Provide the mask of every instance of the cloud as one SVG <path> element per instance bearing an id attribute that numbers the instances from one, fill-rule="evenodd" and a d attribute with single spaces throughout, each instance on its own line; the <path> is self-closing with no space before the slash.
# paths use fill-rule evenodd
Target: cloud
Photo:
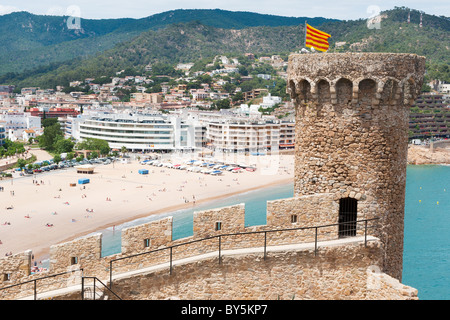
<path id="1" fill-rule="evenodd" d="M 11 13 L 17 11 L 22 11 L 18 8 L 13 6 L 5 5 L 0 5 L 0 15 L 3 15 Z"/>
<path id="2" fill-rule="evenodd" d="M 321 17 L 341 19 L 368 19 L 372 14 L 366 11 L 373 5 L 379 6 L 382 11 L 392 9 L 396 6 L 404 5 L 413 9 L 422 10 L 429 14 L 443 15 L 448 16 L 450 11 L 449 0 L 396 0 L 395 5 L 392 1 L 384 0 L 342 0 L 338 1 L 334 0 L 311 1 L 303 0 L 248 0 L 167 0 L 162 1 L 152 0 L 99 0 L 95 1 L 85 0 L 2 0 L 0 7 L 0 15 L 22 10 L 37 14 L 60 15 L 73 15 L 67 12 L 69 7 L 79 7 L 77 16 L 90 19 L 125 18 L 142 18 L 166 11 L 178 9 L 219 9 L 235 11 L 245 11 L 285 16 L 306 17 Z M 20 2 L 21 9 L 14 7 Z"/>

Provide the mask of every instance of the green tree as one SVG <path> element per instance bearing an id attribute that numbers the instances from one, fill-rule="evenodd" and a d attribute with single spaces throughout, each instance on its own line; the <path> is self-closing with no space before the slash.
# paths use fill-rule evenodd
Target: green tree
<path id="1" fill-rule="evenodd" d="M 16 154 L 21 154 L 25 152 L 25 149 L 22 143 L 16 142 L 14 142 L 8 139 L 4 139 L 4 143 L 0 148 L 0 156 L 5 156 L 3 155 L 12 156 Z"/>
<path id="2" fill-rule="evenodd" d="M 242 66 L 240 66 L 239 69 L 239 74 L 243 76 L 248 76 L 249 73 L 246 67 Z"/>
<path id="3" fill-rule="evenodd" d="M 244 100 L 244 96 L 242 92 L 238 92 L 232 97 L 232 101 L 235 102 Z"/>
<path id="4" fill-rule="evenodd" d="M 65 153 L 72 152 L 73 148 L 73 147 L 75 144 L 72 140 L 68 139 L 60 139 L 55 142 L 54 147 L 55 151 L 59 153 Z"/>
<path id="5" fill-rule="evenodd" d="M 75 153 L 73 152 L 69 152 L 66 157 L 66 160 L 70 160 L 74 159 Z"/>
<path id="6" fill-rule="evenodd" d="M 63 139 L 63 133 L 58 122 L 55 124 L 44 128 L 44 133 L 40 137 L 39 142 L 39 146 L 44 149 L 51 151 L 55 150 L 55 145 L 58 140 Z"/>
<path id="7" fill-rule="evenodd" d="M 230 107 L 230 100 L 228 99 L 222 99 L 224 100 L 219 100 L 217 101 L 213 104 L 218 110 L 223 109 L 229 109 Z"/>
<path id="8" fill-rule="evenodd" d="M 56 154 L 53 159 L 56 164 L 57 164 L 62 161 L 61 155 L 60 154 Z"/>
<path id="9" fill-rule="evenodd" d="M 23 168 L 26 166 L 26 160 L 21 158 L 19 160 L 18 158 L 17 165 L 18 167 L 22 169 Z"/>
<path id="10" fill-rule="evenodd" d="M 54 150 L 59 153 L 68 153 L 72 152 L 73 148 L 75 144 L 71 139 L 58 139 L 54 144 Z"/>
<path id="11" fill-rule="evenodd" d="M 107 141 L 102 139 L 89 138 L 85 138 L 82 142 L 78 143 L 77 148 L 77 149 L 82 150 L 91 150 L 95 151 L 99 150 L 100 154 L 105 155 L 109 153 L 110 149 L 109 145 Z"/>
<path id="12" fill-rule="evenodd" d="M 107 142 L 105 140 L 106 144 L 103 144 L 99 146 L 99 149 L 98 149 L 101 155 L 105 155 L 109 154 L 110 150 L 110 148 Z"/>

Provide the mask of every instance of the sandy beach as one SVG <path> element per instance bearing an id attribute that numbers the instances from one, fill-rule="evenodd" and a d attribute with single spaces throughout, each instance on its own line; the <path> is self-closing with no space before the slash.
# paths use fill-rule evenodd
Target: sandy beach
<path id="1" fill-rule="evenodd" d="M 258 169 L 254 172 L 243 170 L 239 173 L 224 171 L 222 175 L 216 176 L 183 170 L 140 164 L 138 160 L 131 160 L 130 163 L 95 164 L 95 174 L 80 174 L 73 168 L 63 169 L 0 181 L 0 187 L 4 187 L 0 194 L 0 258 L 10 253 L 14 254 L 31 249 L 37 260 L 48 255 L 50 246 L 133 220 L 151 215 L 195 206 L 201 203 L 264 187 L 291 182 L 293 178 L 294 157 L 289 155 L 277 156 L 252 156 L 236 159 L 224 159 L 236 163 L 254 164 Z M 169 160 L 173 163 L 187 161 L 187 157 L 170 156 Z M 77 184 L 79 178 L 89 178 L 90 182 L 84 185 Z M 147 169 L 149 174 L 138 174 L 139 169 Z M 46 154 L 39 153 L 38 160 Z"/>

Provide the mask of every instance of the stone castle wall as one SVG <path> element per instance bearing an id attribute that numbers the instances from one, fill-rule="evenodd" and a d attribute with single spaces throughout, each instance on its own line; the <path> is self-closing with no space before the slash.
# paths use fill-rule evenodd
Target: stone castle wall
<path id="1" fill-rule="evenodd" d="M 332 194 L 319 194 L 276 200 L 267 202 L 267 224 L 257 226 L 245 226 L 245 205 L 241 204 L 222 208 L 195 212 L 192 236 L 182 239 L 172 240 L 172 232 L 173 218 L 169 217 L 128 228 L 122 229 L 122 253 L 101 257 L 102 237 L 100 233 L 76 239 L 72 241 L 52 246 L 50 250 L 50 263 L 49 272 L 30 274 L 32 251 L 0 258 L 0 288 L 49 275 L 68 272 L 53 279 L 39 282 L 38 287 L 46 290 L 60 288 L 78 280 L 82 272 L 76 272 L 81 269 L 84 276 L 95 276 L 101 279 L 109 279 L 110 260 L 117 259 L 160 249 L 159 251 L 113 262 L 113 274 L 131 271 L 169 261 L 169 250 L 165 248 L 179 244 L 220 235 L 237 233 L 241 236 L 223 236 L 221 240 L 221 250 L 251 247 L 263 247 L 266 240 L 267 246 L 305 242 L 314 242 L 315 234 L 313 229 L 268 233 L 264 240 L 264 234 L 241 234 L 246 232 L 317 226 L 317 222 L 327 220 L 327 224 L 336 224 L 336 214 L 330 214 L 337 209 L 338 205 Z M 217 251 L 219 243 L 217 237 L 208 240 L 195 242 L 191 244 L 173 248 L 172 253 L 174 260 Z M 23 286 L 15 287 L 7 291 L 0 291 L 0 298 L 32 295 L 33 283 Z M 337 227 L 332 227 L 318 229 L 318 240 L 337 239 Z M 220 230 L 217 230 L 217 222 L 220 222 Z M 365 232 L 361 229 L 357 232 L 361 235 Z M 10 274 L 9 278 L 5 279 L 5 274 Z M 292 216 L 297 216 L 293 221 Z"/>
<path id="2" fill-rule="evenodd" d="M 409 111 L 409 107 L 421 88 L 425 66 L 425 58 L 410 54 L 368 53 L 352 53 L 338 54 L 328 53 L 326 54 L 297 54 L 289 56 L 288 77 L 288 88 L 296 108 L 296 135 L 294 192 L 295 196 L 322 193 L 332 193 L 338 198 L 352 198 L 358 201 L 358 219 L 365 218 L 380 217 L 382 227 L 377 235 L 383 243 L 386 253 L 386 258 L 383 263 L 383 270 L 401 280 L 403 243 L 404 200 L 405 192 Z M 365 199 L 366 203 L 361 203 L 360 199 Z"/>
<path id="3" fill-rule="evenodd" d="M 309 299 L 326 300 L 379 299 L 402 300 L 417 299 L 417 290 L 403 285 L 397 280 L 379 271 L 377 263 L 381 262 L 381 250 L 378 242 L 372 242 L 367 248 L 362 245 L 353 245 L 342 247 L 321 248 L 320 253 L 316 258 L 311 250 L 279 252 L 271 253 L 265 261 L 260 254 L 250 254 L 234 256 L 225 256 L 219 265 L 218 258 L 211 258 L 174 267 L 170 277 L 165 269 L 114 281 L 114 287 L 120 296 L 126 299 L 148 300 L 153 299 L 177 299 L 228 300 L 241 299 L 264 300 L 294 300 Z M 129 290 L 129 288 L 140 288 L 140 290 Z"/>
<path id="4" fill-rule="evenodd" d="M 193 235 L 183 239 L 172 240 L 173 221 L 170 217 L 122 230 L 122 253 L 105 257 L 101 257 L 101 233 L 50 247 L 50 275 L 69 272 L 57 281 L 45 279 L 44 288 L 61 288 L 78 279 L 72 272 L 83 268 L 83 275 L 108 279 L 112 260 L 114 274 L 168 262 L 170 253 L 174 260 L 217 251 L 220 245 L 222 250 L 250 247 L 257 247 L 315 241 L 315 228 L 280 232 L 273 229 L 327 226 L 317 229 L 318 241 L 340 238 L 341 234 L 336 224 L 340 221 L 341 199 L 350 199 L 357 202 L 356 220 L 379 218 L 379 229 L 370 229 L 369 234 L 381 239 L 368 247 L 346 245 L 321 249 L 317 257 L 309 250 L 271 254 L 269 259 L 248 255 L 225 257 L 222 264 L 217 263 L 217 257 L 175 267 L 173 274 L 169 276 L 167 270 L 156 271 L 146 276 L 129 277 L 117 280 L 123 284 L 120 294 L 127 298 L 150 299 L 163 299 L 173 296 L 189 299 L 270 299 L 296 297 L 302 299 L 414 299 L 417 293 L 414 289 L 401 285 L 396 279 L 401 279 L 403 242 L 404 199 L 406 172 L 408 108 L 421 86 L 424 69 L 424 59 L 415 55 L 350 53 L 346 54 L 322 54 L 290 55 L 288 71 L 288 88 L 296 108 L 296 132 L 294 198 L 267 202 L 267 224 L 258 226 L 245 227 L 245 208 L 243 204 L 194 213 Z M 31 251 L 0 258 L 0 288 L 41 277 L 47 274 L 30 274 Z M 33 282 L 26 285 L 0 291 L 0 299 L 11 299 L 32 294 Z M 363 235 L 365 230 L 359 226 L 354 235 Z M 267 231 L 259 234 L 245 234 L 251 231 Z M 140 254 L 132 259 L 124 257 Z M 177 246 L 190 241 L 189 245 Z M 241 235 L 224 236 L 229 233 Z"/>

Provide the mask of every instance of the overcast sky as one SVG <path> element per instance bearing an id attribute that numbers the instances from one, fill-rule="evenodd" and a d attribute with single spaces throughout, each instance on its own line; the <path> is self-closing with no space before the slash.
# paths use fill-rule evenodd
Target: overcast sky
<path id="1" fill-rule="evenodd" d="M 293 17 L 322 17 L 346 20 L 365 19 L 375 14 L 377 10 L 387 10 L 402 6 L 423 11 L 429 14 L 450 16 L 450 0 L 410 0 L 406 1 L 402 0 L 392 1 L 382 0 L 378 1 L 368 0 L 285 0 L 186 0 L 182 1 L 176 0 L 0 0 L 0 15 L 16 11 L 26 11 L 36 14 L 67 15 L 73 15 L 74 10 L 79 11 L 79 15 L 83 18 L 95 19 L 116 18 L 140 18 L 175 9 L 221 9 L 233 11 L 245 11 Z"/>

